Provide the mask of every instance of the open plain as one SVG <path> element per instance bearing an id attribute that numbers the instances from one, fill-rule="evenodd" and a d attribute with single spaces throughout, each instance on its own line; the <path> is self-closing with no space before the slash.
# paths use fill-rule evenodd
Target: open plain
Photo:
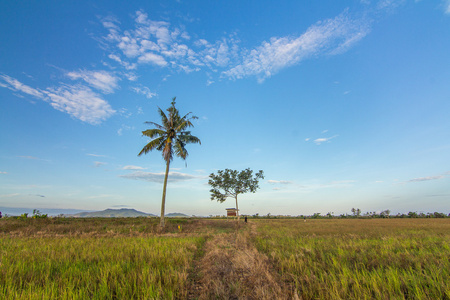
<path id="1" fill-rule="evenodd" d="M 450 219 L 307 219 L 249 219 L 248 224 L 241 223 L 237 228 L 235 221 L 222 219 L 169 219 L 165 233 L 157 233 L 158 218 L 79 219 L 63 218 L 31 219 L 5 218 L 0 220 L 0 299 L 394 299 L 450 299 Z"/>

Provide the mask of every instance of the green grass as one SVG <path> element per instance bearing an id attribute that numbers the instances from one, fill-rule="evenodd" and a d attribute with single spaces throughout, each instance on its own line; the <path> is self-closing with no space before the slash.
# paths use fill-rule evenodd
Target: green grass
<path id="1" fill-rule="evenodd" d="M 197 248 L 201 246 L 204 241 L 203 237 L 107 237 L 49 238 L 45 237 L 9 238 L 0 238 L 1 263 L 0 274 L 0 299 L 161 299 L 172 299 L 183 295 L 189 268 Z"/>
<path id="2" fill-rule="evenodd" d="M 237 232 L 233 221 L 196 219 L 168 219 L 166 233 L 159 234 L 157 228 L 159 220 L 151 218 L 95 219 L 24 219 L 2 218 L 0 222 L 0 299 L 181 299 L 188 298 L 191 278 L 201 279 L 201 272 L 194 267 L 194 260 L 200 260 L 205 253 L 204 245 L 206 240 L 218 234 Z M 251 219 L 249 226 L 242 226 L 241 230 L 253 233 L 251 240 L 259 251 L 267 255 L 271 263 L 268 268 L 280 275 L 278 279 L 288 295 L 293 297 L 295 293 L 302 299 L 450 299 L 450 219 L 347 219 L 313 220 L 284 219 L 256 220 Z"/>
<path id="3" fill-rule="evenodd" d="M 450 299 L 450 220 L 424 219 L 420 220 L 309 220 L 305 222 L 297 220 L 259 221 L 259 235 L 254 238 L 257 248 L 269 256 L 283 278 L 290 283 L 293 291 L 302 299 Z"/>

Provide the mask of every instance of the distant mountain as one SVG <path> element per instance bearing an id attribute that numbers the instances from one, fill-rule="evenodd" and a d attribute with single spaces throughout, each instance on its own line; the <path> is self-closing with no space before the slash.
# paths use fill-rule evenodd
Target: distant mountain
<path id="1" fill-rule="evenodd" d="M 66 215 L 69 217 L 81 218 L 98 217 L 110 218 L 119 217 L 155 217 L 157 216 L 153 214 L 149 214 L 142 212 L 138 211 L 134 209 L 129 209 L 124 208 L 120 209 L 107 209 L 103 211 L 91 212 L 83 212 L 71 215 Z"/>
<path id="2" fill-rule="evenodd" d="M 61 215 L 76 214 L 82 212 L 86 212 L 86 210 L 76 209 L 62 209 L 42 208 L 38 208 L 39 212 L 43 214 L 47 214 L 49 216 L 56 216 Z M 2 212 L 3 216 L 7 215 L 12 216 L 19 216 L 25 213 L 26 213 L 30 216 L 32 215 L 33 211 L 33 209 L 28 208 L 6 207 L 0 207 L 0 212 Z"/>
<path id="3" fill-rule="evenodd" d="M 182 213 L 170 213 L 168 214 L 164 215 L 167 217 L 191 217 L 187 215 Z"/>

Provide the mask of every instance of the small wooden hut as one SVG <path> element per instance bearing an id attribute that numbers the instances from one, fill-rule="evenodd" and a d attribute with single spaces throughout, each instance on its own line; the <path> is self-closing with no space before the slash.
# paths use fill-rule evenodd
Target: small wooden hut
<path id="1" fill-rule="evenodd" d="M 237 215 L 237 211 L 239 211 L 235 208 L 226 208 L 227 214 L 227 220 L 229 216 L 230 217 L 236 217 Z"/>

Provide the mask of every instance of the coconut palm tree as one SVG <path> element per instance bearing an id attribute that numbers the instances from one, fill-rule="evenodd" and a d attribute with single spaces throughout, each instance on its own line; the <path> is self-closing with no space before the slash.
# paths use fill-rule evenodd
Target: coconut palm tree
<path id="1" fill-rule="evenodd" d="M 156 128 L 143 131 L 142 134 L 150 138 L 150 142 L 142 149 L 138 155 L 146 154 L 155 149 L 162 152 L 162 156 L 166 163 L 166 168 L 164 180 L 163 189 L 161 209 L 160 228 L 164 229 L 165 223 L 164 219 L 165 211 L 165 203 L 167 182 L 169 173 L 169 167 L 174 155 L 186 160 L 188 153 L 185 146 L 190 143 L 196 143 L 201 144 L 200 139 L 192 135 L 191 132 L 186 130 L 190 127 L 193 127 L 191 120 L 198 119 L 196 116 L 192 116 L 190 112 L 182 117 L 180 117 L 178 109 L 175 107 L 176 97 L 174 97 L 172 101 L 171 106 L 167 109 L 168 115 L 158 107 L 158 111 L 161 117 L 162 125 L 152 122 L 146 122 L 144 123 L 152 125 Z"/>

